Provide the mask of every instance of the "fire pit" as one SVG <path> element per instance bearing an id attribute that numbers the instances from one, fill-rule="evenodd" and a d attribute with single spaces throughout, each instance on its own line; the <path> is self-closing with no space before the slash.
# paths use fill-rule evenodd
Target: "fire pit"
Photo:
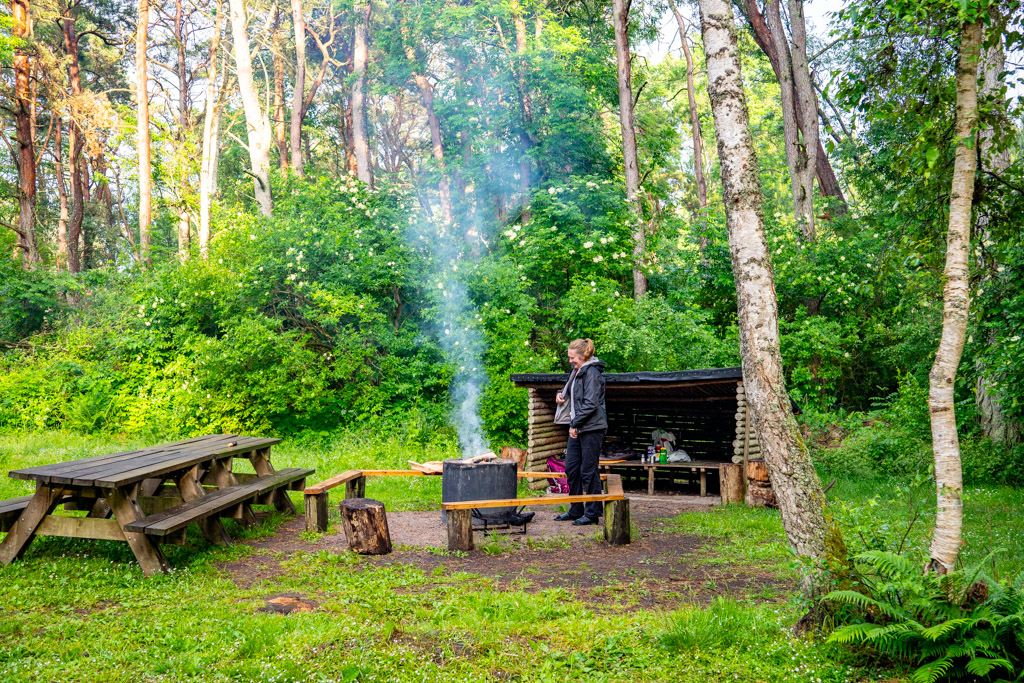
<path id="1" fill-rule="evenodd" d="M 507 499 L 515 498 L 517 494 L 517 461 L 507 459 L 492 459 L 479 462 L 459 459 L 448 459 L 443 462 L 442 481 L 442 502 L 455 502 L 476 500 Z M 474 525 L 486 527 L 513 524 L 519 525 L 524 523 L 522 516 L 517 514 L 516 507 L 473 509 Z M 446 512 L 442 509 L 442 522 L 447 522 Z"/>

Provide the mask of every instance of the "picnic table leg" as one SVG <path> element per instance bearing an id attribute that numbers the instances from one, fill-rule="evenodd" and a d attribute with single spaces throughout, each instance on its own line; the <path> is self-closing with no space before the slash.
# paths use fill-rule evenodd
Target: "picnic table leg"
<path id="1" fill-rule="evenodd" d="M 214 515 L 198 521 L 199 527 L 204 536 L 209 542 L 219 545 L 229 545 L 230 539 L 219 518 Z M 205 494 L 199 482 L 198 467 L 192 467 L 177 482 L 183 501 L 187 502 L 199 498 Z"/>
<path id="2" fill-rule="evenodd" d="M 648 495 L 654 495 L 654 484 L 655 478 L 654 467 L 652 466 L 648 468 Z"/>
<path id="3" fill-rule="evenodd" d="M 102 498 L 97 498 L 87 515 L 88 518 L 109 519 L 112 514 L 112 510 L 108 502 Z"/>
<path id="4" fill-rule="evenodd" d="M 236 485 L 238 481 L 231 470 L 230 465 L 223 460 L 214 460 L 211 464 L 209 473 L 215 485 L 221 489 Z M 236 519 L 244 526 L 250 526 L 256 523 L 256 519 L 251 507 L 250 503 L 247 501 L 239 504 L 237 515 L 231 516 Z M 226 461 L 230 463 L 230 457 Z"/>
<path id="5" fill-rule="evenodd" d="M 700 471 L 700 497 L 707 497 L 707 482 L 706 469 L 702 468 L 701 467 Z"/>
<path id="6" fill-rule="evenodd" d="M 269 461 L 270 447 L 250 451 L 247 455 L 252 463 L 254 468 L 259 476 L 265 476 L 274 473 L 275 469 Z M 278 511 L 296 514 L 296 510 L 287 493 L 284 489 L 279 488 L 274 491 L 272 500 L 275 507 Z"/>
<path id="7" fill-rule="evenodd" d="M 55 488 L 45 484 L 39 483 L 35 494 L 18 519 L 13 525 L 0 545 L 0 563 L 7 565 L 11 564 L 14 560 L 21 557 L 33 539 L 40 523 L 43 519 L 54 511 L 62 497 L 63 492 L 61 488 Z"/>
<path id="8" fill-rule="evenodd" d="M 115 518 L 141 567 L 145 576 L 149 577 L 159 573 L 167 573 L 170 567 L 168 562 L 157 544 L 152 542 L 145 534 L 124 530 L 125 525 L 143 518 L 144 514 L 137 502 L 132 490 L 138 491 L 138 487 L 125 487 L 114 489 L 108 494 L 107 499 L 114 512 Z"/>

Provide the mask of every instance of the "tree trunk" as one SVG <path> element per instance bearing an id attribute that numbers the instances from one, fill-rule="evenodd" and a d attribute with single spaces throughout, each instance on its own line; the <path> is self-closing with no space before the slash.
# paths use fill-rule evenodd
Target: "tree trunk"
<path id="1" fill-rule="evenodd" d="M 39 260 L 35 222 L 36 200 L 36 163 L 30 81 L 31 73 L 31 59 L 28 44 L 32 37 L 32 18 L 28 0 L 12 0 L 13 36 L 17 42 L 14 57 L 15 93 L 14 115 L 18 150 L 19 209 L 18 242 L 23 267 L 30 270 Z"/>
<path id="2" fill-rule="evenodd" d="M 81 272 L 81 254 L 79 245 L 84 217 L 84 199 L 80 168 L 82 161 L 83 140 L 81 130 L 78 123 L 79 115 L 77 102 L 82 93 L 78 49 L 78 37 L 74 17 L 69 13 L 62 17 L 61 24 L 64 45 L 68 60 L 68 77 L 73 97 L 70 106 L 69 137 L 70 174 L 72 194 L 72 208 L 67 236 L 67 257 L 68 273 L 75 274 Z"/>
<path id="3" fill-rule="evenodd" d="M 218 64 L 223 18 L 221 1 L 215 2 L 215 22 L 210 51 L 210 64 L 207 76 L 207 80 L 203 138 L 200 171 L 200 206 L 199 245 L 201 256 L 206 259 L 210 238 L 210 213 L 212 198 L 215 191 L 215 168 L 217 163 L 219 148 L 219 96 L 217 83 L 218 73 Z"/>
<path id="4" fill-rule="evenodd" d="M 254 180 L 254 195 L 263 215 L 268 216 L 272 214 L 273 203 L 269 178 L 270 150 L 272 143 L 272 131 L 267 114 L 260 105 L 259 96 L 253 77 L 251 56 L 247 31 L 248 25 L 244 0 L 229 0 L 230 15 L 236 73 L 246 121 L 248 148 L 251 172 Z"/>
<path id="5" fill-rule="evenodd" d="M 1010 166 L 1009 150 L 1005 146 L 995 144 L 998 134 L 1005 134 L 1013 130 L 1008 114 L 1001 76 L 1005 69 L 1005 59 L 1002 34 L 1005 29 L 1006 20 L 993 13 L 989 36 L 996 36 L 993 43 L 984 52 L 979 71 L 979 94 L 993 109 L 994 126 L 980 129 L 978 142 L 984 182 L 988 184 L 990 175 L 1001 178 Z M 977 377 L 976 386 L 976 405 L 982 435 L 996 443 L 1012 447 L 1021 442 L 1022 425 L 1018 422 L 1008 419 L 1002 405 L 1003 395 L 996 385 L 997 377 L 993 377 L 983 358 L 976 360 Z M 991 217 L 983 210 L 978 210 L 976 230 L 979 240 L 983 243 L 989 239 Z M 997 263 L 993 262 L 981 262 L 983 287 L 989 290 L 988 283 L 997 271 Z M 985 341 L 989 347 L 994 343 L 995 339 L 991 337 Z"/>
<path id="6" fill-rule="evenodd" d="M 55 177 L 59 199 L 59 213 L 56 252 L 56 269 L 59 270 L 67 267 L 68 259 L 68 222 L 69 216 L 67 194 L 67 188 L 64 177 L 63 162 L 62 136 L 63 122 L 60 117 L 56 115 L 56 129 L 54 143 Z"/>
<path id="7" fill-rule="evenodd" d="M 152 212 L 152 181 L 149 121 L 147 53 L 149 13 L 149 0 L 138 0 L 138 20 L 136 36 L 136 57 L 137 139 L 139 174 L 139 230 L 142 265 L 147 266 L 151 261 L 152 236 L 150 228 Z"/>
<path id="8" fill-rule="evenodd" d="M 675 2 L 669 2 L 677 22 L 687 68 L 687 89 L 694 157 L 694 170 L 698 193 L 699 208 L 706 208 L 708 204 L 706 182 L 703 170 L 703 153 L 700 126 L 695 97 L 694 76 L 694 67 L 686 27 L 686 23 Z M 701 236 L 701 246 L 703 250 L 707 245 L 707 236 Z"/>
<path id="9" fill-rule="evenodd" d="M 180 158 L 187 156 L 186 145 L 187 132 L 189 125 L 189 115 L 187 101 L 189 87 L 186 61 L 183 5 L 182 0 L 175 0 L 175 18 L 174 22 L 175 40 L 177 47 L 177 70 L 179 102 L 177 140 Z M 186 166 L 179 181 L 178 200 L 178 253 L 180 259 L 185 260 L 189 254 L 191 242 L 190 228 L 191 222 L 186 199 L 189 181 L 189 173 Z"/>
<path id="10" fill-rule="evenodd" d="M 438 182 L 441 211 L 445 225 L 453 224 L 453 213 L 450 189 L 450 184 L 445 168 L 445 161 L 439 121 L 434 108 L 433 97 L 433 89 L 427 77 L 417 69 L 415 52 L 411 44 L 407 44 L 405 49 L 406 57 L 412 69 L 413 78 L 421 97 L 427 117 L 431 140 L 431 151 L 440 177 Z"/>
<path id="11" fill-rule="evenodd" d="M 640 182 L 638 167 L 637 148 L 633 110 L 633 100 L 631 84 L 631 58 L 628 33 L 628 0 L 613 0 L 613 15 L 616 51 L 620 125 L 623 139 L 623 154 L 626 196 L 632 214 L 634 243 L 633 254 L 634 260 L 633 271 L 634 297 L 639 298 L 646 294 L 648 287 L 647 278 L 642 269 L 645 261 L 646 247 L 646 237 L 639 192 Z"/>
<path id="12" fill-rule="evenodd" d="M 762 190 L 750 131 L 733 16 L 729 0 L 699 0 L 708 77 L 708 85 L 717 136 L 732 265 L 737 289 L 739 333 L 746 399 L 779 504 L 783 525 L 789 544 L 798 555 L 816 560 L 845 560 L 846 552 L 839 527 L 824 514 L 825 498 L 807 450 L 802 441 L 785 386 L 778 331 L 777 302 L 773 273 L 762 221 Z M 820 576 L 808 576 L 804 590 L 815 598 L 825 585 Z"/>
<path id="13" fill-rule="evenodd" d="M 803 0 L 788 0 L 791 39 L 790 44 L 790 52 L 797 119 L 802 135 L 800 146 L 801 160 L 804 164 L 802 183 L 802 190 L 808 193 L 804 199 L 810 211 L 804 229 L 804 236 L 811 241 L 815 238 L 813 203 L 813 185 L 816 177 L 817 153 L 820 142 L 817 101 L 810 75 L 806 47 L 806 38 Z"/>
<path id="14" fill-rule="evenodd" d="M 280 29 L 281 17 L 279 9 L 275 6 L 274 32 L 272 53 L 274 77 L 273 118 L 274 135 L 279 157 L 279 168 L 283 170 L 289 168 L 288 145 L 285 119 L 284 62 L 284 50 L 283 41 Z"/>
<path id="15" fill-rule="evenodd" d="M 372 0 L 366 3 L 361 22 L 357 20 L 354 33 L 352 72 L 355 76 L 351 91 L 352 127 L 353 145 L 358 179 L 372 187 L 373 179 L 368 137 L 365 98 L 365 73 L 368 57 L 368 30 L 372 8 Z"/>
<path id="16" fill-rule="evenodd" d="M 969 256 L 972 206 L 976 167 L 975 128 L 977 123 L 978 63 L 983 31 L 980 21 L 963 25 L 956 79 L 956 150 L 951 187 L 943 297 L 943 321 L 940 342 L 930 374 L 929 402 L 937 494 L 937 510 L 935 530 L 930 548 L 930 570 L 943 575 L 953 570 L 962 540 L 962 467 L 954 407 L 955 380 L 964 345 L 969 306 Z"/>
<path id="17" fill-rule="evenodd" d="M 304 168 L 301 145 L 301 130 L 303 118 L 303 104 L 305 92 L 306 52 L 306 32 L 302 4 L 302 0 L 291 0 L 291 8 L 294 28 L 296 59 L 296 68 L 290 124 L 290 144 L 292 168 L 301 178 Z"/>
<path id="18" fill-rule="evenodd" d="M 521 3 L 515 2 L 513 16 L 516 32 L 516 46 L 517 60 L 516 75 L 519 92 L 522 123 L 520 131 L 520 155 L 519 159 L 520 173 L 521 216 L 519 221 L 525 226 L 531 219 L 530 207 L 533 178 L 532 162 L 529 153 L 534 146 L 529 130 L 533 123 L 532 100 L 526 80 L 526 57 L 527 45 L 525 20 Z"/>

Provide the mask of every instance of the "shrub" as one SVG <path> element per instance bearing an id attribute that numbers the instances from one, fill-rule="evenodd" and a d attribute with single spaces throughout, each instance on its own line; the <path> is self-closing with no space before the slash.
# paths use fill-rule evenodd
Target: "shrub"
<path id="1" fill-rule="evenodd" d="M 976 581 L 979 572 L 960 570 L 946 576 L 922 573 L 920 565 L 898 554 L 884 551 L 868 551 L 854 556 L 858 579 L 853 589 L 830 592 L 825 598 L 847 607 L 839 615 L 847 623 L 829 635 L 828 642 L 867 645 L 888 656 L 918 665 L 910 677 L 917 683 L 931 683 L 942 680 L 967 679 L 983 681 L 1018 680 L 1024 675 L 1024 574 L 1006 585 L 990 580 Z"/>

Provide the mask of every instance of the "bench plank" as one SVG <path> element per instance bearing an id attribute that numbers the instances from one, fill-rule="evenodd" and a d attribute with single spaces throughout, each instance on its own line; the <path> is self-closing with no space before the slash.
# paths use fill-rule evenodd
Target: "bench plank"
<path id="1" fill-rule="evenodd" d="M 305 488 L 304 495 L 318 495 L 339 485 L 356 479 L 361 476 L 365 476 L 363 472 L 359 470 L 348 470 L 326 480 Z"/>
<path id="2" fill-rule="evenodd" d="M 506 507 L 519 506 L 568 504 L 579 502 L 604 502 L 614 500 L 620 500 L 624 499 L 624 493 L 613 493 L 582 495 L 555 495 L 526 498 L 517 498 L 469 501 L 443 502 L 441 506 L 443 510 L 451 510 Z"/>
<path id="3" fill-rule="evenodd" d="M 295 468 L 286 468 L 272 474 L 256 478 L 244 483 L 224 489 L 218 490 L 160 513 L 129 524 L 124 527 L 127 531 L 141 532 L 149 535 L 164 536 L 187 526 L 193 522 L 249 500 L 312 474 L 314 470 Z"/>

